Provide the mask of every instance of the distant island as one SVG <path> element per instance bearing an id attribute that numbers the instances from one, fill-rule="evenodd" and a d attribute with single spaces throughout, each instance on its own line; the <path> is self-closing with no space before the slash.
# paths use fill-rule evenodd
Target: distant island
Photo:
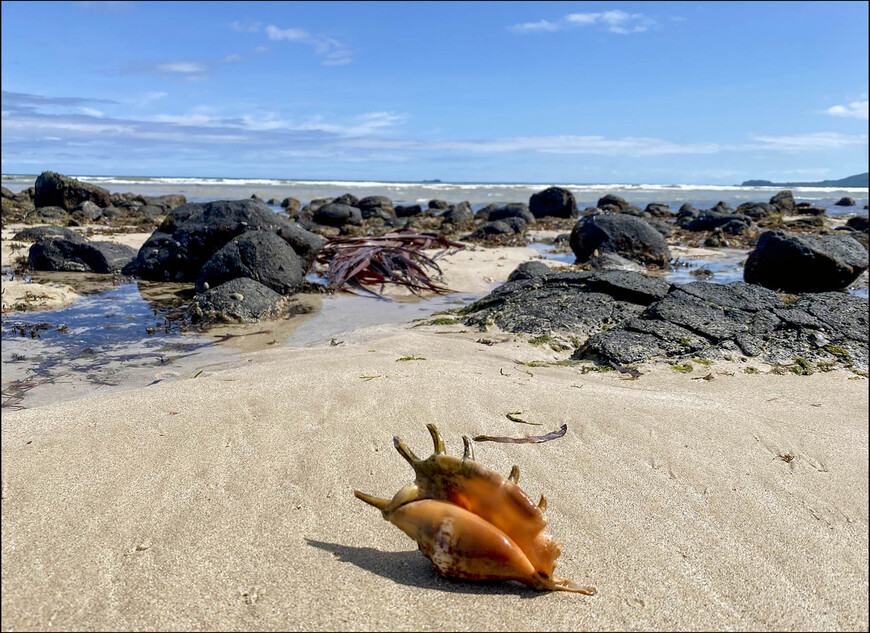
<path id="1" fill-rule="evenodd" d="M 748 180 L 743 182 L 740 186 L 753 187 L 769 186 L 786 187 L 870 187 L 870 172 L 866 172 L 837 180 L 827 180 L 815 182 L 794 182 L 776 183 L 766 180 Z"/>

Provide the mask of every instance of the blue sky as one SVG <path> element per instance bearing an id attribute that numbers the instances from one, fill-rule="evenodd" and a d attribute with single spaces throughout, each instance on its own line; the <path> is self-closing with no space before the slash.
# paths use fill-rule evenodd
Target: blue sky
<path id="1" fill-rule="evenodd" d="M 839 178 L 868 170 L 868 2 L 257 2 L 2 2 L 2 173 L 37 173 L 48 169 L 70 174 L 320 179 L 492 182 L 734 184 L 750 178 L 793 181 Z"/>

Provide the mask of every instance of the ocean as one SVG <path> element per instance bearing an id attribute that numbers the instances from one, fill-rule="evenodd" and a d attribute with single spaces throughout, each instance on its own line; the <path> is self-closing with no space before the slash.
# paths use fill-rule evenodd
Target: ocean
<path id="1" fill-rule="evenodd" d="M 181 330 L 171 316 L 181 286 L 134 281 L 87 294 L 75 303 L 59 310 L 3 314 L 2 324 L 3 407 L 28 408 L 172 380 L 189 379 L 215 368 L 244 362 L 244 352 L 276 346 L 301 346 L 327 340 L 340 345 L 341 332 L 373 324 L 406 322 L 428 316 L 433 312 L 473 302 L 483 294 L 453 294 L 420 300 L 388 301 L 345 294 L 308 296 L 310 311 L 292 318 L 253 326 L 218 328 L 206 335 Z M 256 197 L 277 202 L 269 206 L 278 212 L 281 199 L 291 196 L 303 202 L 350 193 L 356 196 L 385 195 L 398 204 L 426 204 L 434 198 L 456 203 L 467 200 L 475 211 L 490 203 L 524 202 L 550 184 L 514 183 L 370 182 L 224 178 L 72 176 L 114 192 L 130 192 L 153 196 L 183 193 L 189 202 Z M 560 184 L 574 194 L 579 208 L 592 207 L 604 194 L 613 193 L 642 208 L 652 202 L 669 204 L 675 211 L 686 201 L 703 210 L 723 201 L 733 207 L 747 201 L 767 201 L 782 188 L 703 185 Z M 717 260 L 684 258 L 665 278 L 675 284 L 696 280 L 691 271 L 704 267 L 714 274 L 710 281 L 728 283 L 741 278 L 746 251 L 722 248 Z M 857 188 L 793 188 L 795 199 L 825 207 L 831 217 L 864 212 L 869 190 Z M 34 185 L 37 175 L 2 175 L 2 185 L 15 193 Z M 563 261 L 573 261 L 571 254 L 556 254 L 547 244 L 532 244 L 542 255 Z M 845 195 L 856 200 L 857 207 L 841 207 L 834 204 Z M 867 297 L 866 286 L 854 293 Z"/>
<path id="2" fill-rule="evenodd" d="M 709 208 L 721 200 L 734 207 L 746 201 L 768 201 L 782 187 L 752 187 L 709 185 L 507 183 L 388 182 L 356 181 L 318 181 L 271 179 L 103 176 L 68 175 L 105 188 L 112 192 L 132 192 L 152 196 L 171 194 L 184 194 L 190 202 L 248 198 L 255 195 L 264 200 L 294 197 L 304 204 L 313 199 L 332 197 L 350 193 L 360 198 L 372 195 L 385 195 L 398 204 L 424 204 L 433 199 L 441 199 L 451 203 L 467 201 L 476 209 L 491 203 L 527 202 L 531 195 L 555 184 L 572 191 L 579 208 L 594 206 L 599 198 L 609 193 L 620 196 L 630 203 L 642 207 L 652 202 L 669 204 L 675 210 L 688 201 L 697 208 Z M 838 199 L 849 196 L 856 200 L 859 211 L 868 201 L 868 188 L 832 188 L 801 187 L 792 189 L 795 199 L 826 207 L 830 215 L 854 214 L 856 207 L 834 207 Z M 35 184 L 36 175 L 4 175 L 1 184 L 15 193 Z"/>

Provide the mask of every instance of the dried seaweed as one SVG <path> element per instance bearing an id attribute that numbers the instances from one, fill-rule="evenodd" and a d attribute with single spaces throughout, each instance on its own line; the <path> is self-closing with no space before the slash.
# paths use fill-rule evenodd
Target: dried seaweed
<path id="1" fill-rule="evenodd" d="M 482 435 L 476 436 L 472 439 L 477 442 L 488 441 L 503 443 L 540 443 L 552 440 L 564 436 L 567 431 L 567 424 L 563 424 L 560 429 L 541 436 L 528 436 L 519 438 L 496 436 Z"/>
<path id="2" fill-rule="evenodd" d="M 406 286 L 414 294 L 426 291 L 438 293 L 450 292 L 447 288 L 434 282 L 426 269 L 430 269 L 439 275 L 442 271 L 435 261 L 450 248 L 461 249 L 465 246 L 438 236 L 409 233 L 393 233 L 377 237 L 329 238 L 317 256 L 317 261 L 328 266 L 326 274 L 328 288 L 334 291 L 346 286 L 364 292 L 381 296 L 385 284 L 390 283 Z M 421 250 L 443 245 L 443 250 L 430 257 Z M 380 285 L 380 293 L 365 287 Z"/>

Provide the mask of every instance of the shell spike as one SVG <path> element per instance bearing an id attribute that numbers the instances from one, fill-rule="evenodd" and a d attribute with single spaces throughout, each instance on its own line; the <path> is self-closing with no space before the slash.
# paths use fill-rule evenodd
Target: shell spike
<path id="1" fill-rule="evenodd" d="M 473 446 L 470 439 L 466 434 L 462 437 L 464 445 L 464 451 L 462 459 L 465 460 L 474 460 L 474 453 Z"/>
<path id="2" fill-rule="evenodd" d="M 393 441 L 395 448 L 400 454 L 404 458 L 414 467 L 416 463 L 420 461 L 418 457 L 409 449 L 405 443 L 396 436 L 394 436 Z"/>
<path id="3" fill-rule="evenodd" d="M 445 454 L 446 450 L 443 440 L 437 428 L 434 424 L 427 424 L 427 428 L 429 431 L 432 437 L 434 445 L 434 453 L 437 455 Z"/>
<path id="4" fill-rule="evenodd" d="M 578 593 L 591 596 L 596 595 L 597 591 L 595 587 L 579 585 L 566 578 L 553 577 L 547 585 L 547 589 Z"/>
<path id="5" fill-rule="evenodd" d="M 514 465 L 511 470 L 508 479 L 517 485 L 519 478 L 520 474 L 518 466 Z"/>
<path id="6" fill-rule="evenodd" d="M 389 500 L 387 499 L 372 496 L 355 490 L 354 493 L 355 497 L 383 511 L 384 508 L 389 504 Z"/>
<path id="7" fill-rule="evenodd" d="M 544 494 L 542 494 L 539 501 L 538 506 L 539 508 L 542 512 L 546 510 L 547 504 L 547 499 Z"/>

